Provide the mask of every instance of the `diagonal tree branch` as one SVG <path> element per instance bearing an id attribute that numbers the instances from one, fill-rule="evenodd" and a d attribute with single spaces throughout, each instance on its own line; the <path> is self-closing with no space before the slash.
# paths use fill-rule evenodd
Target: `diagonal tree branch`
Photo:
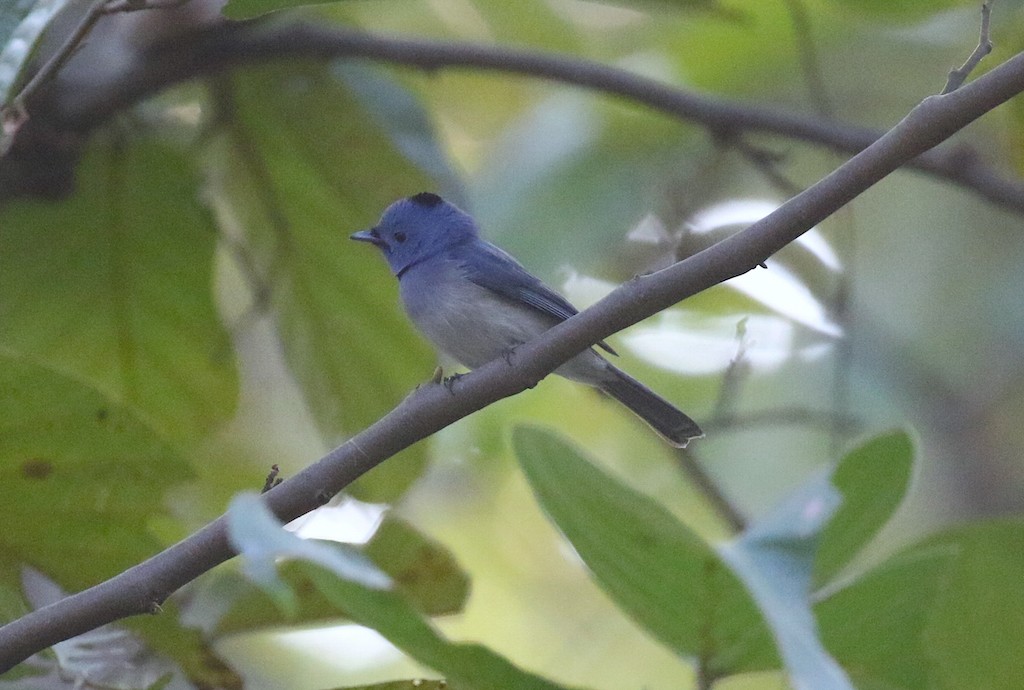
<path id="1" fill-rule="evenodd" d="M 42 125 L 78 133 L 87 131 L 129 106 L 172 85 L 232 68 L 287 58 L 305 59 L 362 58 L 419 68 L 428 71 L 453 68 L 497 71 L 556 81 L 616 95 L 681 119 L 696 122 L 720 139 L 728 140 L 750 131 L 800 140 L 846 155 L 860 152 L 883 135 L 879 130 L 840 123 L 818 117 L 777 111 L 686 91 L 626 71 L 577 58 L 503 47 L 384 37 L 336 27 L 323 27 L 303 23 L 277 24 L 256 20 L 239 23 L 215 25 L 147 50 L 129 72 L 106 88 L 78 89 L 69 94 L 46 94 L 46 108 L 34 115 Z M 984 163 L 971 149 L 955 146 L 925 153 L 908 162 L 906 166 L 967 189 L 990 202 L 1024 214 L 1024 181 L 1007 176 Z M 0 198 L 11 195 L 3 190 L 5 176 L 0 159 Z"/>
<path id="2" fill-rule="evenodd" d="M 1024 52 L 949 95 L 928 97 L 884 136 L 810 188 L 797 195 L 761 221 L 699 253 L 654 274 L 633 279 L 590 308 L 517 349 L 509 362 L 501 358 L 459 379 L 451 391 L 445 385 L 427 384 L 412 393 L 386 416 L 309 467 L 264 495 L 268 505 L 281 520 L 289 521 L 309 511 L 390 456 L 491 403 L 526 390 L 577 353 L 620 330 L 701 291 L 750 270 L 893 171 L 943 141 L 974 120 L 1024 90 Z M 181 586 L 234 555 L 228 543 L 223 517 L 165 551 L 103 583 L 31 613 L 0 628 L 0 673 L 54 643 L 124 617 L 158 611 L 160 603 Z"/>

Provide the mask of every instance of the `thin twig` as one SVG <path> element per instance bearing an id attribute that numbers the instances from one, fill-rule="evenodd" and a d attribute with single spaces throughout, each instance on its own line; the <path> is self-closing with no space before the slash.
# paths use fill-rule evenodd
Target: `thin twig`
<path id="1" fill-rule="evenodd" d="M 818 113 L 828 119 L 835 119 L 835 113 L 822 70 L 808 12 L 802 0 L 785 0 L 785 4 L 790 16 L 796 38 L 796 45 L 801 67 L 810 97 Z"/>
<path id="2" fill-rule="evenodd" d="M 851 332 L 849 301 L 855 279 L 857 231 L 853 207 L 847 205 L 827 221 L 831 227 L 840 227 L 843 231 L 831 233 L 838 250 L 845 262 L 846 268 L 838 274 L 831 307 L 832 319 L 842 327 L 843 336 L 833 345 L 834 360 L 831 393 L 832 412 L 829 432 L 831 457 L 838 458 L 846 443 L 848 426 L 842 422 L 848 417 L 852 363 Z M 809 17 L 802 0 L 784 0 L 793 22 L 803 72 L 810 96 L 819 114 L 827 120 L 836 120 L 836 115 L 822 71 Z"/>
<path id="3" fill-rule="evenodd" d="M 5 108 L 13 113 L 12 118 L 23 119 L 26 115 L 25 106 L 30 97 L 37 91 L 40 86 L 55 76 L 81 44 L 103 15 L 151 9 L 164 9 L 183 5 L 191 0 L 101 0 L 91 5 L 76 27 L 65 41 L 47 61 L 10 101 L 10 105 Z"/>
<path id="4" fill-rule="evenodd" d="M 105 2 L 97 2 L 89 8 L 69 37 L 12 99 L 7 109 L 20 116 L 28 116 L 25 112 L 25 103 L 41 85 L 54 76 L 66 62 L 99 20 L 104 14 Z"/>
<path id="5" fill-rule="evenodd" d="M 946 84 L 940 94 L 944 95 L 950 93 L 962 86 L 969 74 L 974 70 L 984 57 L 992 51 L 993 45 L 990 39 L 990 26 L 991 6 L 995 0 L 985 0 L 981 7 L 981 24 L 979 42 L 977 46 L 962 66 L 951 70 L 948 76 Z"/>
<path id="6" fill-rule="evenodd" d="M 747 318 L 743 318 L 736 324 L 736 339 L 737 343 L 736 354 L 729 363 L 722 377 L 717 400 L 712 413 L 712 418 L 727 422 L 733 418 L 736 404 L 739 394 L 740 386 L 749 373 L 750 367 L 746 360 L 747 347 L 746 330 Z"/>
<path id="7" fill-rule="evenodd" d="M 142 10 L 147 10 L 168 9 L 183 6 L 192 0 L 106 0 L 104 13 L 109 14 Z"/>
<path id="8" fill-rule="evenodd" d="M 785 159 L 784 154 L 751 143 L 746 137 L 738 136 L 728 141 L 728 145 L 738 152 L 777 189 L 787 196 L 792 196 L 800 191 L 801 187 L 790 180 L 779 168 L 779 163 Z"/>
<path id="9" fill-rule="evenodd" d="M 705 471 L 702 465 L 696 458 L 695 451 L 686 449 L 677 449 L 676 454 L 678 465 L 688 480 L 708 502 L 713 509 L 735 534 L 741 532 L 746 528 L 746 518 L 719 487 L 712 477 Z"/>

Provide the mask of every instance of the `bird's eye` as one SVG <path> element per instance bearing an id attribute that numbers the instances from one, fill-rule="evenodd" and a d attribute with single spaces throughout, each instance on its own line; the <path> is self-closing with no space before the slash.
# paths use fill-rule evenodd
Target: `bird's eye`
<path id="1" fill-rule="evenodd" d="M 400 231 L 395 233 L 394 238 L 400 243 L 404 243 L 407 238 L 406 234 Z"/>

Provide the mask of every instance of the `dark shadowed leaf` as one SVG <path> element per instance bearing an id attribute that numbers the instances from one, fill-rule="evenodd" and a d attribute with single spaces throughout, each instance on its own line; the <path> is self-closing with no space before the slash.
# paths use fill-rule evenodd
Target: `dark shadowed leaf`
<path id="1" fill-rule="evenodd" d="M 0 540 L 0 571 L 7 582 L 20 581 L 21 565 L 28 564 L 67 590 L 79 590 L 111 577 L 158 552 L 162 543 L 148 529 L 154 522 L 164 519 L 165 493 L 191 476 L 191 469 L 182 457 L 131 410 L 86 385 L 24 359 L 0 355 L 0 465 L 8 470 L 0 487 L 0 519 L 18 529 L 5 530 Z M 173 603 L 165 603 L 160 616 L 131 618 L 107 634 L 77 639 L 67 653 L 89 668 L 88 677 L 118 677 L 117 659 L 127 654 L 137 661 L 131 668 L 121 667 L 127 674 L 163 667 L 155 655 L 176 662 L 189 677 L 209 687 L 230 687 L 237 678 L 195 632 L 180 628 Z M 22 613 L 12 591 L 1 587 L 3 620 L 11 620 Z M 35 669 L 56 678 L 73 676 L 77 671 L 42 662 Z M 95 649 L 96 655 L 80 654 L 80 649 Z"/>
<path id="2" fill-rule="evenodd" d="M 413 603 L 420 612 L 429 615 L 439 615 L 455 613 L 461 610 L 469 593 L 469 578 L 459 566 L 451 552 L 440 544 L 430 539 L 403 520 L 390 516 L 382 523 L 372 538 L 361 550 L 379 567 L 393 578 L 399 590 Z"/>
<path id="3" fill-rule="evenodd" d="M 211 292 L 216 232 L 196 197 L 198 179 L 190 163 L 178 150 L 155 141 L 115 142 L 99 137 L 77 169 L 77 187 L 73 197 L 59 203 L 19 201 L 7 203 L 0 216 L 0 346 L 71 375 L 120 404 L 172 440 L 192 443 L 234 413 L 237 382 L 231 343 L 216 313 Z"/>
<path id="4" fill-rule="evenodd" d="M 91 387 L 25 359 L 0 356 L 0 465 L 7 470 L 0 486 L 0 519 L 18 529 L 4 530 L 0 539 L 4 565 L 30 564 L 67 589 L 79 589 L 111 576 L 155 553 L 160 546 L 147 529 L 149 522 L 161 514 L 165 490 L 189 478 L 188 465 L 129 409 Z"/>

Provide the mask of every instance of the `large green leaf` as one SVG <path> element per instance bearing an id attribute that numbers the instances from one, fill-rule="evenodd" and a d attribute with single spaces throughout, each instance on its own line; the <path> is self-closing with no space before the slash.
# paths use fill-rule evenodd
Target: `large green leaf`
<path id="1" fill-rule="evenodd" d="M 947 587 L 949 569 L 956 556 L 956 549 L 939 546 L 912 549 L 891 559 L 829 596 L 815 607 L 822 638 L 827 647 L 849 673 L 858 690 L 891 690 L 895 688 L 927 688 L 931 670 L 926 630 L 934 615 L 937 600 Z"/>
<path id="2" fill-rule="evenodd" d="M 232 542 L 244 559 L 245 572 L 279 602 L 286 605 L 298 595 L 277 574 L 278 561 L 283 558 L 293 559 L 323 596 L 340 611 L 344 611 L 352 620 L 374 629 L 417 661 L 446 676 L 454 687 L 478 690 L 557 690 L 562 686 L 520 669 L 483 646 L 464 643 L 452 643 L 440 635 L 395 588 L 391 578 L 364 559 L 353 559 L 353 553 L 343 557 L 335 547 L 303 540 L 283 530 L 257 496 L 249 494 L 236 497 L 229 510 L 229 526 Z"/>
<path id="3" fill-rule="evenodd" d="M 68 589 L 80 589 L 114 575 L 158 551 L 159 546 L 146 527 L 161 513 L 164 492 L 189 476 L 188 464 L 128 407 L 85 384 L 22 358 L 0 355 L 0 463 L 6 470 L 0 489 L 0 520 L 13 527 L 3 531 L 0 541 L 3 568 L 9 573 L 21 563 L 30 564 Z"/>
<path id="4" fill-rule="evenodd" d="M 832 481 L 843 495 L 843 502 L 822 533 L 815 563 L 815 582 L 820 585 L 834 577 L 875 535 L 890 518 L 903 499 L 912 476 L 914 461 L 914 447 L 909 435 L 902 431 L 895 431 L 874 438 L 845 456 L 833 473 Z"/>
<path id="5" fill-rule="evenodd" d="M 710 678 L 721 677 L 737 671 L 777 667 L 778 659 L 767 640 L 770 634 L 751 597 L 715 551 L 658 504 L 613 479 L 552 433 L 521 425 L 513 431 L 514 450 L 539 501 L 590 569 L 596 579 L 622 609 L 666 645 L 683 656 L 699 658 Z"/>
<path id="6" fill-rule="evenodd" d="M 521 426 L 512 434 L 516 453 L 542 506 L 570 541 L 601 585 L 624 610 L 664 643 L 686 656 L 699 657 L 709 678 L 778 666 L 780 651 L 795 688 L 852 688 L 846 673 L 829 654 L 830 650 L 862 679 L 880 683 L 912 676 L 922 663 L 923 631 L 950 557 L 949 549 L 928 549 L 891 561 L 829 596 L 812 612 L 810 590 L 816 538 L 838 504 L 838 495 L 825 475 L 817 476 L 791 495 L 781 506 L 734 541 L 719 548 L 717 553 L 652 500 L 617 483 L 552 434 Z M 814 613 L 822 615 L 821 636 L 828 640 L 829 652 L 821 643 Z M 894 663 L 895 649 L 904 653 L 899 663 Z M 873 627 L 864 622 L 869 615 L 875 621 Z M 890 635 L 899 637 L 898 643 L 887 642 Z"/>
<path id="7" fill-rule="evenodd" d="M 295 374 L 322 433 L 331 442 L 364 428 L 388 411 L 418 383 L 430 376 L 434 361 L 424 341 L 413 330 L 398 304 L 397 283 L 373 248 L 349 241 L 349 234 L 374 223 L 385 206 L 397 198 L 432 186 L 392 141 L 389 129 L 372 119 L 327 67 L 272 67 L 234 78 L 234 101 L 215 178 L 215 191 L 232 212 L 220 215 L 228 232 L 243 232 L 265 280 L 288 364 Z M 368 500 L 389 500 L 400 494 L 422 469 L 423 451 L 419 446 L 386 463 L 357 484 L 357 495 Z M 392 116 L 427 127 L 427 118 L 394 111 Z M 422 150 L 438 150 L 429 131 L 421 131 Z M 366 73 L 361 87 L 365 93 L 368 80 L 384 78 Z M 403 129 L 406 145 L 412 136 L 408 126 Z M 405 109 L 415 109 L 414 100 L 403 101 Z"/>
<path id="8" fill-rule="evenodd" d="M 96 391 L 124 405 L 170 439 L 191 443 L 233 414 L 237 384 L 232 348 L 215 310 L 210 288 L 216 233 L 197 197 L 197 176 L 179 150 L 152 140 L 118 143 L 100 136 L 79 166 L 77 191 L 63 202 L 18 201 L 7 204 L 0 215 L 0 345 L 91 384 Z"/>
<path id="9" fill-rule="evenodd" d="M 947 584 L 934 609 L 926 635 L 928 657 L 936 669 L 929 687 L 951 690 L 963 688 L 984 688 L 988 690 L 1014 690 L 1021 687 L 1021 680 L 1024 676 L 1024 635 L 1022 631 L 1024 612 L 1024 520 L 1018 517 L 977 523 L 950 530 L 925 541 L 920 548 L 949 548 L 958 554 Z"/>

